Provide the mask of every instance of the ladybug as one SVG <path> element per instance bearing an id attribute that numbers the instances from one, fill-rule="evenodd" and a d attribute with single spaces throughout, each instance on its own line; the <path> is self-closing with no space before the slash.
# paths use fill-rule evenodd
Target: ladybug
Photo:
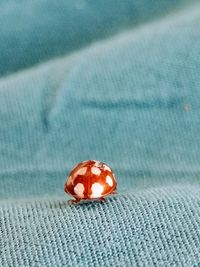
<path id="1" fill-rule="evenodd" d="M 102 162 L 94 160 L 88 160 L 80 163 L 75 166 L 71 172 L 64 186 L 64 191 L 72 196 L 76 199 L 70 200 L 68 201 L 75 204 L 83 200 L 93 200 L 98 199 L 104 201 L 104 197 L 111 194 L 115 194 L 116 192 L 117 183 L 113 172 L 109 166 Z"/>

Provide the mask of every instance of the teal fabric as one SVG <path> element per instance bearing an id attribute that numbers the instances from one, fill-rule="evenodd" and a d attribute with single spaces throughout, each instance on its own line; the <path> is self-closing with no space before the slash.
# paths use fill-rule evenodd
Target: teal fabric
<path id="1" fill-rule="evenodd" d="M 187 3 L 187 0 L 150 0 L 127 0 L 123 1 L 119 0 L 67 0 L 69 1 L 61 0 L 57 1 L 51 0 L 22 0 L 18 1 L 12 0 L 0 0 L 0 70 L 0 74 L 8 74 L 18 69 L 22 69 L 59 55 L 64 55 L 68 52 L 75 51 L 81 47 L 89 45 L 92 41 L 108 37 L 113 34 L 130 27 L 153 18 L 154 16 L 164 14 L 183 3 Z"/>
<path id="2" fill-rule="evenodd" d="M 199 169 L 200 129 L 199 119 L 200 115 L 200 30 L 200 4 L 196 1 L 152 1 L 148 0 L 136 1 L 59 1 L 6 1 L 0 0 L 0 19 L 0 158 L 0 266 L 179 266 L 198 266 L 200 262 L 200 173 Z M 105 162 L 114 169 L 117 177 L 119 194 L 108 198 L 105 203 L 95 202 L 85 203 L 75 206 L 67 204 L 68 197 L 63 190 L 66 177 L 75 164 L 85 159 L 97 159 Z"/>

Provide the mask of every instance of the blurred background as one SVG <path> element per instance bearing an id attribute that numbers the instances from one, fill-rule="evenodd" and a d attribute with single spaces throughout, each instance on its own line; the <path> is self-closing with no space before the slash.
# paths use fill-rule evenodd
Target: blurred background
<path id="1" fill-rule="evenodd" d="M 119 190 L 131 190 L 135 188 L 168 183 L 199 178 L 199 150 L 200 146 L 199 133 L 199 71 L 199 3 L 184 0 L 168 1 L 111 1 L 92 1 L 88 0 L 68 1 L 0 1 L 0 103 L 0 194 L 1 198 L 42 197 L 46 195 L 63 196 L 62 184 L 69 171 L 77 162 L 87 159 L 96 159 L 106 162 L 116 171 L 119 181 Z"/>
<path id="2" fill-rule="evenodd" d="M 103 39 L 107 39 L 111 36 L 116 35 L 125 30 L 134 28 L 149 21 L 154 20 L 161 16 L 166 15 L 170 12 L 173 12 L 194 1 L 182 0 L 161 0 L 157 1 L 153 0 L 128 0 L 124 1 L 116 0 L 98 0 L 94 1 L 90 0 L 75 0 L 61 1 L 45 0 L 28 1 L 0 0 L 0 36 L 1 40 L 0 45 L 0 63 L 1 61 L 0 72 L 2 76 L 19 70 L 24 69 L 48 60 L 74 52 L 95 42 Z"/>

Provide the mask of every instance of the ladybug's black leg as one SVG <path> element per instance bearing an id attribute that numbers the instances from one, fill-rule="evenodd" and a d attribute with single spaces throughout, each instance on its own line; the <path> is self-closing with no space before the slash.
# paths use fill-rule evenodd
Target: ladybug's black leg
<path id="1" fill-rule="evenodd" d="M 103 202 L 105 201 L 105 198 L 104 197 L 100 197 L 99 200 Z"/>
<path id="2" fill-rule="evenodd" d="M 114 191 L 110 194 L 118 194 L 117 191 Z"/>
<path id="3" fill-rule="evenodd" d="M 68 200 L 69 205 L 70 204 L 74 204 L 74 205 L 80 202 L 82 200 L 80 199 L 72 199 Z"/>

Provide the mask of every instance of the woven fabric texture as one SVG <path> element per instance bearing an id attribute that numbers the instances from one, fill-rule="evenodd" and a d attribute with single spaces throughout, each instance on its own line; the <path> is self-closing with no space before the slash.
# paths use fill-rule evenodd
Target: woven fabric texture
<path id="1" fill-rule="evenodd" d="M 200 59 L 200 4 L 196 1 L 110 1 L 59 1 L 10 1 L 0 0 L 0 63 L 0 122 L 0 267 L 28 266 L 178 266 L 200 266 L 200 261 L 200 123 Z M 118 195 L 108 197 L 105 203 L 95 202 L 72 206 L 65 201 L 70 198 L 64 192 L 63 188 L 66 177 L 75 164 L 85 159 L 96 159 L 105 162 L 114 169 L 118 183 Z"/>

